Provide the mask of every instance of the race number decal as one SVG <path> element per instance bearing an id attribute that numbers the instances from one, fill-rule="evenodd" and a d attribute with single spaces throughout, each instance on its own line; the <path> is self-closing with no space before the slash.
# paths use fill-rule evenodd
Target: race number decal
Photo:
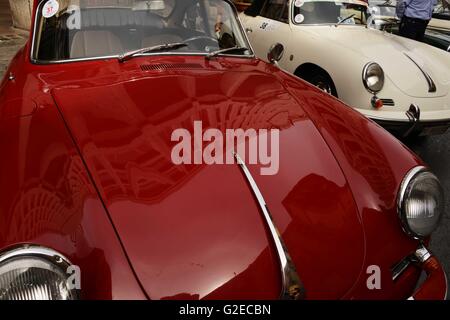
<path id="1" fill-rule="evenodd" d="M 43 17 L 48 19 L 49 18 L 53 17 L 58 11 L 59 9 L 59 2 L 56 0 L 50 0 L 46 2 L 43 7 L 42 12 Z"/>

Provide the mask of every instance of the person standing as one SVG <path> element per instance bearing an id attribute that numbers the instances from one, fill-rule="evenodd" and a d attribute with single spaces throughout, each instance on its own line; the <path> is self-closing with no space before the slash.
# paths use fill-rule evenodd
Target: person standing
<path id="1" fill-rule="evenodd" d="M 400 23 L 399 34 L 404 37 L 419 41 L 423 41 L 426 29 L 428 24 L 431 19 L 434 7 L 437 3 L 437 0 L 398 0 L 396 10 L 397 15 L 400 19 Z"/>

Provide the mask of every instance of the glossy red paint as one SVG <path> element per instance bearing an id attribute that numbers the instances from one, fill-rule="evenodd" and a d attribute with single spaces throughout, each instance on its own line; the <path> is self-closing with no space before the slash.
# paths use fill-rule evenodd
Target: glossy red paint
<path id="1" fill-rule="evenodd" d="M 259 209 L 237 165 L 227 166 L 175 166 L 170 159 L 172 130 L 178 128 L 192 130 L 193 120 L 202 120 L 204 128 L 281 129 L 281 168 L 277 176 L 257 179 L 277 225 L 286 238 L 287 244 L 311 297 L 339 298 L 351 289 L 361 269 L 364 257 L 364 236 L 350 190 L 332 154 L 313 124 L 296 102 L 272 76 L 258 70 L 242 72 L 240 65 L 225 67 L 218 61 L 205 63 L 203 58 L 190 58 L 185 62 L 202 64 L 203 71 L 182 72 L 174 71 L 140 72 L 138 61 L 129 63 L 142 75 L 131 82 L 107 80 L 108 86 L 82 85 L 54 90 L 55 99 L 79 145 L 140 279 L 151 298 L 171 298 L 184 294 L 189 297 L 258 298 L 276 298 L 280 292 L 277 263 L 272 254 Z M 329 243 L 342 247 L 353 242 L 352 250 L 345 253 L 335 250 Z M 254 177 L 259 176 L 259 170 L 253 168 Z M 347 260 L 345 264 L 334 263 L 343 259 Z M 328 198 L 324 204 L 322 198 L 325 194 Z M 212 181 L 224 182 L 215 186 Z M 226 291 L 220 288 L 227 282 Z M 297 137 L 308 137 L 303 142 Z M 333 282 L 333 291 L 327 287 Z M 333 272 L 324 266 L 334 267 Z M 164 89 L 170 87 L 171 95 Z"/>
<path id="2" fill-rule="evenodd" d="M 0 160 L 0 249 L 23 243 L 32 243 L 50 247 L 64 254 L 81 267 L 84 299 L 126 298 L 131 299 L 276 299 L 280 292 L 280 278 L 275 251 L 253 195 L 237 165 L 219 166 L 175 166 L 170 159 L 172 130 L 179 128 L 191 129 L 195 120 L 202 120 L 205 128 L 280 128 L 280 172 L 274 176 L 260 176 L 258 166 L 249 166 L 293 258 L 309 299 L 404 299 L 412 295 L 421 269 L 411 267 L 396 283 L 392 281 L 391 267 L 416 250 L 418 243 L 403 234 L 396 211 L 396 196 L 404 175 L 421 161 L 383 129 L 333 98 L 270 65 L 256 59 L 220 58 L 208 61 L 198 56 L 158 56 L 137 58 L 121 65 L 115 59 L 52 65 L 30 64 L 28 43 L 15 57 L 8 71 L 16 75 L 13 82 L 5 78 L 0 86 L 0 149 L 3 156 Z M 196 70 L 142 71 L 141 65 L 159 63 L 194 64 L 201 66 Z M 366 269 L 371 265 L 379 265 L 382 272 L 382 290 L 368 290 Z M 436 266 L 430 287 L 442 287 L 442 273 Z"/>
<path id="3" fill-rule="evenodd" d="M 442 299 L 443 295 L 445 297 L 447 293 L 447 285 L 446 287 L 447 280 L 443 269 L 438 260 L 434 257 L 430 258 L 430 259 L 423 263 L 422 268 L 426 272 L 427 278 L 426 282 L 414 293 L 412 297 L 416 300 L 435 300 Z"/>

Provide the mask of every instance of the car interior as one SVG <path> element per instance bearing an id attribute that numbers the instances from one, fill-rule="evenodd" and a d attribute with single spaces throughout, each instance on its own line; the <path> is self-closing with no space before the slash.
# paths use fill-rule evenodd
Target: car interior
<path id="1" fill-rule="evenodd" d="M 39 40 L 38 59 L 44 61 L 74 59 L 80 58 L 117 55 L 127 51 L 169 43 L 179 42 L 196 37 L 201 37 L 192 43 L 182 51 L 203 52 L 206 46 L 210 46 L 214 50 L 236 45 L 233 39 L 227 38 L 226 44 L 221 42 L 211 28 L 211 21 L 204 22 L 201 17 L 205 17 L 204 12 L 190 12 L 195 10 L 201 11 L 199 6 L 195 5 L 174 12 L 168 17 L 163 17 L 148 10 L 134 10 L 130 8 L 81 8 L 80 13 L 80 25 L 76 28 L 67 28 L 67 21 L 72 13 L 68 9 L 56 19 L 46 19 L 42 22 L 46 31 Z M 210 12 L 208 16 L 215 17 L 214 12 Z"/>

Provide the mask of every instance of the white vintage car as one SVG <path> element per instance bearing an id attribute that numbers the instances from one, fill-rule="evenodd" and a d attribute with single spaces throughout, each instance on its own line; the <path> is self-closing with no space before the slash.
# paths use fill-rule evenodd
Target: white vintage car
<path id="1" fill-rule="evenodd" d="M 425 44 L 367 27 L 368 9 L 366 3 L 358 0 L 254 0 L 252 5 L 240 16 L 256 54 L 263 59 L 268 60 L 267 54 L 275 43 L 280 43 L 284 48 L 284 53 L 278 57 L 279 66 L 344 101 L 389 130 L 402 135 L 418 134 L 423 135 L 443 133 L 450 127 L 450 54 L 444 51 Z"/>

